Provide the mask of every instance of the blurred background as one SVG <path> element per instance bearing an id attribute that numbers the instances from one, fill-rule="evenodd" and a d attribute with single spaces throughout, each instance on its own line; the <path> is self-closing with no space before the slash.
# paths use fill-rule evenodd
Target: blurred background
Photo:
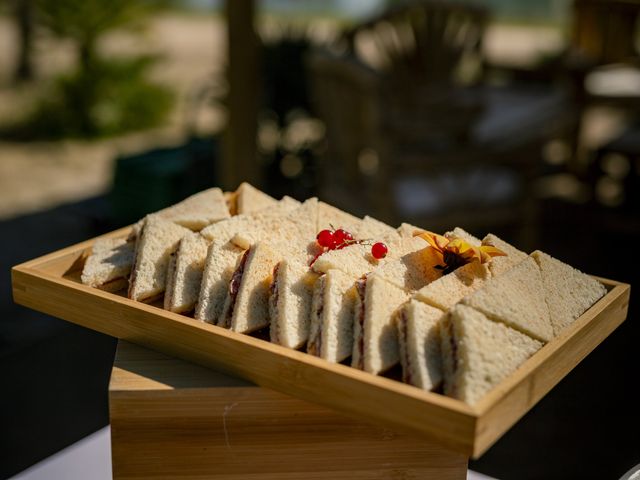
<path id="1" fill-rule="evenodd" d="M 19 307 L 11 302 L 10 266 L 124 225 L 213 184 L 231 190 L 245 180 L 278 197 L 286 194 L 301 199 L 314 195 L 358 215 L 370 214 L 395 225 L 405 221 L 440 232 L 458 225 L 481 237 L 492 231 L 525 251 L 539 248 L 591 274 L 635 284 L 639 277 L 632 254 L 640 236 L 640 43 L 640 0 L 486 0 L 476 1 L 294 0 L 0 0 L 0 298 L 0 377 L 5 385 L 0 400 L 0 478 L 7 478 L 108 424 L 107 388 L 115 340 Z M 479 460 L 471 463 L 472 469 L 499 478 L 617 478 L 640 461 L 640 413 L 636 399 L 638 315 L 634 300 L 627 321 Z"/>

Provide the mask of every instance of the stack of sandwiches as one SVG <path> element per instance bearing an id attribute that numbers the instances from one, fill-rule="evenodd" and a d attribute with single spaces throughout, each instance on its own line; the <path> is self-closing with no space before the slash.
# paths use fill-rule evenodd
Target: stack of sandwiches
<path id="1" fill-rule="evenodd" d="M 423 389 L 440 392 L 473 405 L 606 293 L 603 284 L 538 250 L 529 255 L 490 233 L 481 240 L 458 227 L 443 236 L 450 241 L 462 241 L 474 248 L 493 247 L 504 254 L 487 262 L 471 261 L 445 270 L 442 253 L 423 238 L 425 230 L 405 223 L 396 229 L 370 217 L 359 218 L 313 198 L 302 203 L 287 197 L 277 200 L 244 182 L 234 193 L 212 188 L 138 221 L 127 239 L 98 239 L 85 263 L 81 282 L 113 293 L 125 289 L 130 299 L 145 302 L 161 302 L 165 309 L 244 334 L 260 332 L 279 345 L 309 353 L 335 363 L 345 363 L 375 375 L 386 374 L 399 365 L 405 382 Z M 331 249 L 320 246 L 315 237 L 322 229 L 346 229 L 357 240 Z M 372 242 L 384 242 L 389 253 L 383 258 L 372 256 Z"/>

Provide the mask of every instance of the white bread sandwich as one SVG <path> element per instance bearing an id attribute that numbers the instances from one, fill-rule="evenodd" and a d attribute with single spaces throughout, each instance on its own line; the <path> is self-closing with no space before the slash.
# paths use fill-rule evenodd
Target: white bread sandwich
<path id="1" fill-rule="evenodd" d="M 274 342 L 292 348 L 298 348 L 307 343 L 312 323 L 316 333 L 320 333 L 318 323 L 327 325 L 329 330 L 324 337 L 326 344 L 342 346 L 339 356 L 343 358 L 352 354 L 352 332 L 347 339 L 336 339 L 335 335 L 341 335 L 345 331 L 352 331 L 354 296 L 350 297 L 351 301 L 344 302 L 342 310 L 328 309 L 318 314 L 318 303 L 327 297 L 320 293 L 316 294 L 315 313 L 313 305 L 314 288 L 323 289 L 326 282 L 317 283 L 318 273 L 309 269 L 309 257 L 303 263 L 292 261 L 281 262 L 274 271 L 274 282 L 271 299 L 271 337 Z M 370 217 L 361 220 L 332 206 L 319 202 L 317 231 L 328 228 L 336 229 L 341 228 L 358 237 L 362 232 L 388 235 L 384 238 L 400 239 L 394 229 Z M 339 251 L 346 250 L 353 247 L 348 245 Z M 331 317 L 338 313 L 342 316 Z M 350 281 L 352 286 L 355 278 Z M 316 343 L 316 336 L 312 343 Z M 332 355 L 331 359 L 338 358 Z M 350 316 L 347 308 L 351 310 Z M 316 351 L 321 352 L 320 347 Z"/>
<path id="2" fill-rule="evenodd" d="M 307 262 L 303 262 L 293 259 L 287 259 L 279 261 L 274 268 L 269 299 L 270 333 L 271 342 L 295 349 L 302 347 L 307 341 L 309 335 L 311 308 L 314 284 L 318 277 L 309 267 Z"/>
<path id="3" fill-rule="evenodd" d="M 267 212 L 260 211 L 249 214 L 237 215 L 227 220 L 216 223 L 202 230 L 200 234 L 211 242 L 207 251 L 195 314 L 196 319 L 214 324 L 218 322 L 227 294 L 230 280 L 239 260 L 245 250 L 230 241 L 240 232 L 257 232 L 258 236 L 269 228 L 274 228 L 288 215 L 298 207 L 299 203 L 291 199 L 283 199 L 276 206 L 269 208 Z"/>
<path id="4" fill-rule="evenodd" d="M 325 274 L 320 276 L 314 285 L 311 310 L 310 329 L 306 352 L 337 364 L 352 355 L 353 343 L 354 316 L 356 300 L 356 291 L 355 282 L 352 277 L 337 269 L 331 269 Z"/>
<path id="5" fill-rule="evenodd" d="M 273 265 L 278 261 L 278 255 L 265 243 L 257 243 L 243 254 L 235 270 L 229 283 L 227 295 L 218 324 L 223 327 L 242 333 L 248 333 L 260 329 L 269 325 L 269 312 L 268 299 Z"/>
<path id="6" fill-rule="evenodd" d="M 201 283 L 207 257 L 208 247 L 215 237 L 219 242 L 246 228 L 251 228 L 251 224 L 259 223 L 268 218 L 293 210 L 299 203 L 291 199 L 283 199 L 283 202 L 276 202 L 275 206 L 270 207 L 267 212 L 259 210 L 251 214 L 241 214 L 215 223 L 202 230 L 199 235 L 187 236 L 182 240 L 169 265 L 170 270 L 167 281 L 167 288 L 165 294 L 165 309 L 180 313 L 187 312 L 194 309 L 197 303 L 201 289 Z M 232 270 L 238 258 L 228 257 L 228 270 Z M 241 253 L 242 249 L 235 249 L 236 257 Z M 229 253 L 229 249 L 225 249 L 225 253 Z M 232 234 L 225 234 L 231 230 Z"/>
<path id="7" fill-rule="evenodd" d="M 396 319 L 399 341 L 400 357 L 403 373 L 403 381 L 426 390 L 433 390 L 439 387 L 442 382 L 441 347 L 441 339 L 440 330 L 442 322 L 446 314 L 441 310 L 414 299 L 403 305 Z"/>
<path id="8" fill-rule="evenodd" d="M 233 216 L 237 214 L 236 209 L 236 194 L 235 190 L 234 192 L 225 191 L 223 194 L 230 216 Z"/>
<path id="9" fill-rule="evenodd" d="M 492 234 L 487 235 L 482 242 L 457 226 L 453 231 L 444 235 L 450 238 L 461 238 L 475 246 L 490 246 L 498 248 L 508 255 L 494 257 L 488 263 L 472 262 L 457 268 L 452 273 L 445 275 L 416 292 L 414 298 L 445 311 L 451 308 L 466 296 L 481 288 L 493 276 L 497 276 L 507 271 L 527 258 L 526 254 Z"/>
<path id="10" fill-rule="evenodd" d="M 136 241 L 134 261 L 130 278 L 128 295 L 131 299 L 139 301 L 150 301 L 163 294 L 166 286 L 167 270 L 171 255 L 176 249 L 180 241 L 190 230 L 155 215 L 150 215 L 145 218 L 141 231 Z"/>
<path id="11" fill-rule="evenodd" d="M 437 327 L 444 317 L 445 312 L 456 305 L 466 296 L 482 288 L 492 276 L 490 268 L 492 262 L 505 257 L 494 257 L 487 263 L 473 261 L 462 266 L 423 287 L 414 294 L 412 301 L 403 306 L 398 322 L 402 367 L 406 381 L 422 388 L 431 389 L 438 387 L 436 380 L 441 376 L 441 361 L 433 355 L 428 355 L 424 352 L 439 351 L 440 340 Z M 481 246 L 481 241 L 458 227 L 444 235 L 451 239 L 460 238 L 475 246 Z M 503 241 L 500 245 L 511 251 L 515 250 Z M 421 309 L 417 308 L 417 303 L 422 303 L 426 306 Z"/>
<path id="12" fill-rule="evenodd" d="M 341 249 L 327 251 L 318 257 L 313 263 L 312 268 L 315 272 L 320 274 L 325 273 L 332 269 L 338 269 L 355 279 L 389 262 L 399 258 L 408 253 L 416 251 L 426 247 L 427 243 L 423 239 L 416 237 L 401 237 L 394 231 L 387 237 L 380 238 L 388 247 L 387 256 L 381 259 L 374 258 L 371 253 L 371 242 L 353 244 Z"/>
<path id="13" fill-rule="evenodd" d="M 441 258 L 436 254 L 435 250 L 420 238 L 415 237 L 402 243 L 415 245 L 408 252 L 397 258 L 390 260 L 376 268 L 373 273 L 398 287 L 408 291 L 415 291 L 436 280 L 442 277 L 442 271 L 435 267 L 441 263 Z"/>
<path id="14" fill-rule="evenodd" d="M 507 254 L 506 256 L 498 257 L 492 259 L 488 266 L 491 271 L 492 275 L 496 276 L 506 272 L 526 259 L 528 255 L 526 253 L 519 250 L 510 244 L 493 234 L 489 234 L 483 238 L 482 245 L 495 247 Z"/>
<path id="15" fill-rule="evenodd" d="M 482 398 L 485 394 L 514 371 L 538 350 L 542 347 L 542 343 L 502 323 L 492 321 L 479 311 L 464 305 L 456 305 L 446 317 L 441 327 L 444 382 L 444 393 L 472 405 Z"/>
<path id="16" fill-rule="evenodd" d="M 192 232 L 182 238 L 176 251 L 172 254 L 168 269 L 166 289 L 164 299 L 164 309 L 178 313 L 188 312 L 194 309 L 199 294 L 209 241 L 198 233 Z"/>
<path id="17" fill-rule="evenodd" d="M 395 365 L 400 359 L 397 331 L 395 320 L 403 305 L 411 296 L 418 289 L 442 276 L 442 271 L 435 268 L 442 259 L 436 255 L 433 247 L 427 246 L 387 263 L 373 271 L 362 280 L 358 281 L 358 297 L 354 322 L 354 336 L 353 365 L 375 374 L 381 373 Z M 384 304 L 371 299 L 384 295 L 383 290 L 390 291 Z M 414 240 L 421 240 L 417 236 Z"/>
<path id="18" fill-rule="evenodd" d="M 493 235 L 487 235 L 483 242 L 459 228 L 445 234 L 449 239 L 460 238 L 475 246 L 487 245 L 500 248 L 508 257 L 498 256 L 483 264 L 478 261 L 473 261 L 457 268 L 452 272 L 430 283 L 415 293 L 412 301 L 403 307 L 398 323 L 403 374 L 408 382 L 427 389 L 434 388 L 438 385 L 426 381 L 425 371 L 428 367 L 432 377 L 437 378 L 437 373 L 441 367 L 441 362 L 433 356 L 426 355 L 425 350 L 435 350 L 439 342 L 434 324 L 442 321 L 446 312 L 457 304 L 465 297 L 483 288 L 490 279 L 508 271 L 508 266 L 528 258 L 525 254 Z M 416 307 L 411 305 L 418 301 L 434 308 L 427 310 L 431 315 L 418 315 Z M 402 329 L 407 328 L 406 332 L 419 332 L 424 336 L 413 338 Z M 497 261 L 501 262 L 500 267 L 492 270 L 492 264 Z M 414 359 L 421 359 L 417 369 Z M 430 331 L 430 335 L 423 333 Z M 510 259 L 512 255 L 516 260 Z"/>
<path id="19" fill-rule="evenodd" d="M 550 341 L 554 335 L 548 308 L 545 297 L 545 291 L 540 270 L 533 258 L 527 257 L 525 260 L 501 275 L 490 278 L 482 288 L 469 295 L 462 300 L 463 304 L 470 306 L 481 312 L 492 320 L 501 322 L 544 343 Z"/>
<path id="20" fill-rule="evenodd" d="M 214 324 L 218 323 L 226 299 L 231 278 L 239 260 L 245 251 L 228 241 L 214 241 L 209 246 L 203 271 L 194 317 L 201 321 Z"/>
<path id="21" fill-rule="evenodd" d="M 400 235 L 396 229 L 370 216 L 365 216 L 356 231 L 352 232 L 357 240 L 369 240 L 375 242 L 379 241 L 392 242 L 398 239 Z"/>
<path id="22" fill-rule="evenodd" d="M 241 282 L 242 278 L 246 276 L 253 278 L 262 278 L 264 269 L 269 271 L 269 281 L 271 281 L 273 270 L 280 261 L 286 259 L 306 266 L 315 253 L 312 246 L 317 246 L 315 239 L 318 204 L 317 199 L 309 199 L 298 208 L 271 223 L 252 230 L 242 230 L 232 238 L 232 244 L 240 238 L 244 242 L 250 243 L 250 251 L 258 242 L 268 249 L 271 255 L 263 255 L 252 261 L 241 266 L 240 271 L 236 268 L 234 276 L 238 281 L 240 293 L 239 297 L 246 298 L 250 297 L 257 303 L 268 305 L 269 289 L 257 288 L 255 282 Z M 305 293 L 304 289 L 296 288 L 291 295 L 302 295 L 301 301 L 294 301 L 289 298 L 289 293 L 281 295 L 283 302 L 287 297 L 287 308 L 283 315 L 288 315 L 292 318 L 306 318 L 308 323 L 311 299 L 311 295 Z M 233 304 L 234 291 L 230 288 L 226 294 L 225 305 Z M 218 320 L 219 325 L 229 325 L 224 312 Z M 261 242 L 253 241 L 254 238 L 267 238 L 270 243 Z M 266 310 L 265 322 L 269 323 L 269 309 Z M 302 309 L 304 314 L 297 312 L 297 308 Z M 289 338 L 286 334 L 278 338 Z M 255 289 L 253 293 L 245 291 Z"/>
<path id="23" fill-rule="evenodd" d="M 115 292 L 127 287 L 134 256 L 134 242 L 128 242 L 124 239 L 97 239 L 93 245 L 92 252 L 88 257 L 85 262 L 81 276 L 82 283 L 89 286 L 111 292 Z"/>
<path id="24" fill-rule="evenodd" d="M 363 220 L 326 203 L 320 201 L 318 205 L 318 218 L 316 227 L 316 231 L 318 232 L 324 229 L 343 229 L 355 235 L 363 222 Z"/>
<path id="25" fill-rule="evenodd" d="M 319 205 L 317 198 L 310 198 L 292 210 L 288 211 L 285 217 L 278 217 L 277 221 L 266 221 L 261 223 L 259 228 L 238 231 L 231 240 L 234 244 L 243 249 L 247 249 L 257 242 L 265 240 L 274 245 L 279 243 L 285 245 L 289 243 L 292 254 L 306 256 L 314 254 L 315 238 L 318 219 Z M 293 249 L 293 245 L 305 245 L 304 251 Z"/>
<path id="26" fill-rule="evenodd" d="M 356 298 L 354 284 L 357 279 L 371 272 L 376 272 L 402 254 L 418 261 L 424 254 L 418 253 L 428 245 L 423 239 L 412 237 L 402 237 L 390 244 L 389 254 L 385 259 L 377 260 L 371 257 L 371 245 L 353 245 L 340 250 L 328 252 L 319 257 L 322 268 L 328 270 L 314 285 L 314 301 L 311 311 L 311 329 L 308 352 L 332 362 L 341 362 L 353 353 L 353 328 Z M 418 267 L 407 267 L 403 269 L 402 265 L 385 273 L 391 276 L 391 271 L 400 271 L 399 277 L 406 273 L 411 274 L 422 269 Z M 413 282 L 418 283 L 419 275 L 413 275 Z M 392 277 L 395 283 L 399 283 L 397 277 Z M 330 268 L 332 264 L 341 268 Z M 328 260 L 322 260 L 326 255 Z"/>
<path id="27" fill-rule="evenodd" d="M 481 288 L 491 276 L 488 264 L 485 264 L 475 261 L 459 267 L 452 272 L 437 279 L 421 288 L 415 293 L 414 298 L 420 301 L 444 311 L 452 307 L 466 296 Z M 493 258 L 490 263 L 496 260 Z"/>
<path id="28" fill-rule="evenodd" d="M 352 366 L 374 374 L 383 373 L 395 365 L 399 360 L 397 329 L 392 320 L 398 312 L 400 306 L 410 298 L 410 293 L 390 283 L 375 274 L 370 274 L 356 282 L 357 294 L 354 321 L 354 337 L 352 357 Z"/>
<path id="29" fill-rule="evenodd" d="M 606 289 L 599 281 L 560 261 L 541 251 L 535 251 L 531 255 L 538 265 L 541 271 L 546 301 L 549 308 L 554 334 L 557 335 L 574 321 L 600 298 L 606 294 Z"/>
<path id="30" fill-rule="evenodd" d="M 320 250 L 315 240 L 318 222 L 318 216 L 321 208 L 316 199 L 311 199 L 280 221 L 276 228 L 268 228 L 261 236 L 267 239 L 275 254 L 273 258 L 276 260 L 270 267 L 273 273 L 269 293 L 269 305 L 270 337 L 273 342 L 294 349 L 304 345 L 308 337 L 313 284 L 318 276 L 309 269 L 309 263 Z M 241 235 L 243 243 L 251 241 L 251 235 L 247 235 L 248 232 L 243 232 L 234 238 L 235 243 Z"/>
<path id="31" fill-rule="evenodd" d="M 236 189 L 234 201 L 235 199 L 234 210 L 235 214 L 245 214 L 263 210 L 267 208 L 275 206 L 278 202 L 277 200 L 256 188 L 246 182 L 244 182 Z"/>
<path id="32" fill-rule="evenodd" d="M 195 194 L 185 199 L 178 203 L 154 213 L 153 215 L 158 217 L 175 223 L 193 231 L 198 231 L 207 226 L 220 220 L 231 217 L 224 194 L 219 188 L 211 188 Z M 142 219 L 133 226 L 131 237 L 137 236 L 145 219 Z"/>

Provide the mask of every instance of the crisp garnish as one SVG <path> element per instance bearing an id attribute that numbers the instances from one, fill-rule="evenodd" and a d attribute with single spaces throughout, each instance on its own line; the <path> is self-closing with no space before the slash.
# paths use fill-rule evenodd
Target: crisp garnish
<path id="1" fill-rule="evenodd" d="M 388 249 L 386 245 L 380 242 L 374 243 L 370 240 L 356 240 L 351 233 L 341 228 L 335 229 L 332 224 L 330 229 L 324 229 L 319 232 L 316 237 L 316 241 L 322 250 L 314 256 L 310 263 L 310 268 L 323 253 L 328 251 L 341 249 L 354 244 L 368 245 L 372 245 L 371 253 L 374 258 L 379 259 L 383 258 L 387 255 Z"/>
<path id="2" fill-rule="evenodd" d="M 481 263 L 486 263 L 496 256 L 506 256 L 507 254 L 498 248 L 490 246 L 476 246 L 472 245 L 460 238 L 449 239 L 443 236 L 428 231 L 416 235 L 428 242 L 431 247 L 442 257 L 442 264 L 437 265 L 433 268 L 443 271 L 444 275 L 452 272 L 459 267 L 472 262 L 477 261 Z"/>
<path id="3" fill-rule="evenodd" d="M 388 252 L 388 248 L 385 244 L 381 242 L 376 242 L 378 243 L 373 244 L 371 249 L 371 253 L 374 258 L 376 259 L 380 259 L 385 258 Z"/>

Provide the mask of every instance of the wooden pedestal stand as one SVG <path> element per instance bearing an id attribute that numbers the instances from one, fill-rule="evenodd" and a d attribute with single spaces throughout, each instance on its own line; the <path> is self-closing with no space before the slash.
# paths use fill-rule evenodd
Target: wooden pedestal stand
<path id="1" fill-rule="evenodd" d="M 113 475 L 115 479 L 143 478 L 254 479 L 420 479 L 465 480 L 467 471 L 467 457 L 420 438 L 374 426 L 343 415 L 321 406 L 286 395 L 124 342 L 120 341 L 113 369 L 109 391 L 112 443 Z"/>

